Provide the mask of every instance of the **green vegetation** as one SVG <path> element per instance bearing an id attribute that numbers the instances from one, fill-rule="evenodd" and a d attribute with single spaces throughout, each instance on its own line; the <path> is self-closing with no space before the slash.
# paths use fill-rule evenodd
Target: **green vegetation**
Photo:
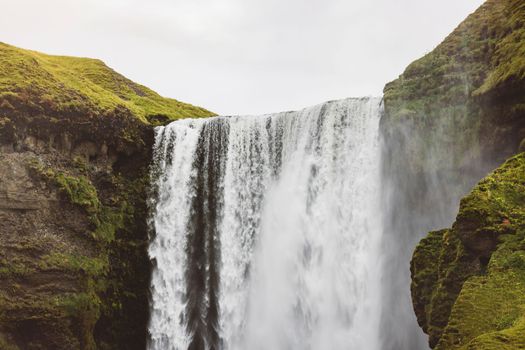
<path id="1" fill-rule="evenodd" d="M 89 218 L 95 229 L 91 232 L 91 236 L 96 240 L 103 243 L 109 243 L 114 239 L 116 230 L 123 227 L 124 223 L 124 213 L 128 206 L 126 201 L 121 201 L 120 207 L 103 206 L 99 200 L 97 191 L 89 179 L 85 175 L 72 176 L 63 172 L 44 167 L 35 160 L 29 164 L 32 170 L 57 187 L 62 194 L 66 196 L 70 203 L 77 205 L 82 208 L 89 214 Z M 79 160 L 75 159 L 74 161 L 77 168 L 79 167 Z M 85 169 L 85 165 L 80 167 L 81 169 Z"/>
<path id="2" fill-rule="evenodd" d="M 88 349 L 97 349 L 94 334 L 95 326 L 102 314 L 111 315 L 114 309 L 119 310 L 122 306 L 111 294 L 119 291 L 120 276 L 112 275 L 112 267 L 109 261 L 112 251 L 117 231 L 126 228 L 125 222 L 129 223 L 132 219 L 134 211 L 127 203 L 127 191 L 123 191 L 116 196 L 107 200 L 113 205 L 104 204 L 96 188 L 88 176 L 77 173 L 73 174 L 68 172 L 47 168 L 34 158 L 27 164 L 36 177 L 42 179 L 49 185 L 56 188 L 66 201 L 83 210 L 92 228 L 88 235 L 96 245 L 96 255 L 92 256 L 54 251 L 49 252 L 40 257 L 37 268 L 40 272 L 51 271 L 64 271 L 80 279 L 82 287 L 78 292 L 58 295 L 54 307 L 64 312 L 67 317 L 74 318 L 79 325 L 81 348 Z M 89 174 L 88 166 L 78 159 L 74 159 L 72 168 L 81 173 Z M 123 178 L 110 177 L 115 184 L 126 183 Z M 12 276 L 25 271 L 8 271 Z M 6 265 L 12 270 L 18 265 Z M 4 272 L 0 264 L 0 273 Z"/>
<path id="3" fill-rule="evenodd" d="M 65 270 L 82 272 L 90 276 L 97 277 L 102 275 L 107 272 L 108 266 L 107 257 L 103 256 L 94 258 L 81 255 L 66 254 L 58 252 L 53 252 L 43 256 L 39 263 L 40 270 L 57 269 L 63 269 Z"/>
<path id="4" fill-rule="evenodd" d="M 504 13 L 508 21 L 508 25 L 501 28 L 501 33 L 498 33 L 503 39 L 495 44 L 493 56 L 490 63 L 491 69 L 488 73 L 484 82 L 474 93 L 476 95 L 482 95 L 506 86 L 509 82 L 513 83 L 525 80 L 525 3 L 518 1 L 514 1 L 510 10 Z M 509 31 L 509 28 L 512 30 L 506 36 L 503 31 Z"/>
<path id="5" fill-rule="evenodd" d="M 436 287 L 438 276 L 438 264 L 429 264 L 428 261 L 439 261 L 442 243 L 444 234 L 449 230 L 432 231 L 423 239 L 419 243 L 413 255 L 411 267 L 412 277 L 412 292 L 414 304 L 414 309 L 416 313 L 418 320 L 422 327 L 424 332 L 429 333 L 429 322 L 432 310 L 432 300 L 433 292 Z"/>
<path id="6" fill-rule="evenodd" d="M 85 113 L 94 116 L 125 109 L 144 122 L 156 123 L 183 118 L 207 117 L 212 115 L 210 111 L 171 99 L 162 97 L 153 91 L 126 78 L 106 66 L 102 61 L 94 59 L 48 55 L 18 48 L 0 42 L 0 108 L 7 110 L 17 109 L 57 116 L 62 114 Z"/>
<path id="7" fill-rule="evenodd" d="M 0 348 L 15 349 L 87 349 L 144 348 L 147 337 L 148 305 L 148 287 L 151 267 L 148 256 L 147 199 L 153 126 L 167 123 L 174 119 L 211 116 L 212 112 L 171 99 L 164 98 L 145 87 L 134 83 L 110 69 L 99 60 L 45 55 L 0 43 L 0 146 L 15 150 L 3 164 L 26 165 L 28 172 L 20 172 L 20 183 L 29 184 L 44 204 L 41 208 L 23 214 L 25 219 L 18 220 L 18 212 L 7 215 L 15 229 L 7 234 L 7 243 L 0 242 L 9 254 L 0 260 L 0 278 L 3 282 L 0 291 Z"/>
<path id="8" fill-rule="evenodd" d="M 430 336 L 431 346 L 442 350 L 459 349 L 463 350 L 478 349 L 519 349 L 525 346 L 525 235 L 525 152 L 512 158 L 482 181 L 462 200 L 456 221 L 451 229 L 432 233 L 417 246 L 411 266 L 413 279 L 412 294 L 419 323 Z M 434 263 L 439 255 L 438 264 Z"/>
<path id="9" fill-rule="evenodd" d="M 12 332 L 20 323 L 40 328 L 46 332 L 46 336 L 54 349 L 79 349 L 80 345 L 72 331 L 71 322 L 67 317 L 66 308 L 63 304 L 62 300 L 66 300 L 68 295 L 57 291 L 52 295 L 45 293 L 34 294 L 32 293 L 26 293 L 23 287 L 19 285 L 14 285 L 12 289 L 18 289 L 10 291 L 9 295 L 4 292 L 0 292 L 0 318 L 2 322 L 2 330 L 5 335 L 0 332 L 0 349 L 11 350 L 23 349 L 34 350 L 47 348 L 38 341 L 35 341 L 28 337 L 28 341 L 23 345 L 19 345 L 10 337 L 15 335 Z"/>
<path id="10" fill-rule="evenodd" d="M 0 278 L 6 278 L 13 277 L 22 278 L 36 271 L 31 267 L 27 265 L 27 263 L 15 261 L 8 261 L 4 259 L 0 261 Z"/>
<path id="11" fill-rule="evenodd" d="M 455 106 L 469 102 L 470 96 L 487 94 L 502 85 L 511 82 L 516 83 L 522 81 L 525 77 L 525 3 L 512 0 L 489 0 L 483 6 L 470 16 L 432 52 L 409 65 L 401 77 L 385 86 L 385 100 L 391 116 L 395 118 L 409 117 L 416 115 L 420 118 L 431 118 L 441 113 L 436 107 L 441 106 L 452 110 Z"/>
<path id="12" fill-rule="evenodd" d="M 422 186 L 436 177 L 445 182 L 449 193 L 460 193 L 471 186 L 465 179 L 479 176 L 484 168 L 491 167 L 521 150 L 525 141 L 525 33 L 525 2 L 512 0 L 489 0 L 462 23 L 434 50 L 410 65 L 398 79 L 386 85 L 384 92 L 386 114 L 382 126 L 387 139 L 395 146 L 388 155 L 402 154 L 409 184 L 421 179 Z M 459 213 L 452 228 L 431 233 L 416 247 L 411 265 L 413 303 L 419 324 L 428 335 L 431 347 L 442 350 L 459 349 L 525 349 L 523 332 L 525 312 L 525 244 L 525 156 L 521 154 L 511 159 L 480 183 L 461 201 Z M 417 185 L 406 189 L 406 198 L 419 198 L 422 194 Z"/>
<path id="13" fill-rule="evenodd" d="M 100 208 L 100 203 L 97 196 L 97 192 L 95 188 L 88 179 L 84 176 L 75 177 L 67 175 L 61 172 L 55 174 L 52 169 L 47 169 L 46 174 L 53 178 L 56 184 L 65 195 L 69 198 L 70 202 L 78 205 L 82 207 L 89 213 L 93 214 L 98 212 Z"/>
<path id="14" fill-rule="evenodd" d="M 102 302 L 94 290 L 91 290 L 86 293 L 80 293 L 68 294 L 59 299 L 58 302 L 59 307 L 63 309 L 68 316 L 76 319 L 80 333 L 80 348 L 90 350 L 96 350 L 97 346 L 93 337 L 93 329 L 100 316 L 102 304 Z"/>
<path id="15" fill-rule="evenodd" d="M 391 133 L 400 128 L 400 135 L 408 135 L 404 152 L 409 155 L 409 166 L 415 172 L 453 172 L 460 168 L 473 168 L 481 160 L 496 156 L 499 163 L 518 150 L 521 141 L 525 139 L 524 129 L 525 98 L 525 2 L 512 0 L 489 0 L 462 23 L 439 45 L 431 52 L 409 65 L 399 78 L 385 86 L 384 95 L 386 116 L 383 121 L 384 129 Z M 429 154 L 434 154 L 430 162 Z"/>

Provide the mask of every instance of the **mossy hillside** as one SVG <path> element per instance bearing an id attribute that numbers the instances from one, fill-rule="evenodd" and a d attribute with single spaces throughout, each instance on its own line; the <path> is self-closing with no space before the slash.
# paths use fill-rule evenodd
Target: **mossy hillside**
<path id="1" fill-rule="evenodd" d="M 106 344 L 106 348 L 110 349 L 115 348 L 115 343 L 120 348 L 144 348 L 147 337 L 147 326 L 149 318 L 149 285 L 151 268 L 148 253 L 148 229 L 146 219 L 148 215 L 146 202 L 149 184 L 149 168 L 145 166 L 140 168 L 134 176 L 129 176 L 126 168 L 119 170 L 109 179 L 112 189 L 110 198 L 104 195 L 109 203 L 125 203 L 121 208 L 123 226 L 116 230 L 114 238 L 109 246 L 109 252 L 108 256 L 110 265 L 108 276 L 108 287 L 102 296 L 107 307 L 102 308 L 102 313 L 95 329 L 95 336 L 101 345 Z M 109 228 L 112 229 L 113 223 L 120 223 L 111 218 Z"/>
<path id="2" fill-rule="evenodd" d="M 436 287 L 438 276 L 438 263 L 428 264 L 429 261 L 437 262 L 441 251 L 440 247 L 443 240 L 443 236 L 448 230 L 432 231 L 424 238 L 420 241 L 414 253 L 411 264 L 412 282 L 412 292 L 414 304 L 414 309 L 419 323 L 425 333 L 429 332 L 428 328 L 431 309 L 430 310 L 433 291 Z"/>
<path id="3" fill-rule="evenodd" d="M 417 103 L 431 102 L 432 98 L 439 98 L 444 102 L 454 101 L 453 96 L 466 97 L 470 91 L 478 95 L 484 92 L 478 89 L 482 86 L 484 91 L 488 91 L 509 78 L 519 80 L 524 78 L 525 62 L 521 54 L 525 46 L 521 40 L 524 29 L 524 20 L 523 16 L 525 9 L 523 2 L 512 0 L 488 0 L 455 29 L 446 39 L 431 52 L 408 66 L 403 74 L 396 80 L 388 84 L 385 89 L 385 98 L 390 101 L 407 101 L 415 104 L 405 104 L 406 108 L 418 107 Z M 444 91 L 448 87 L 454 87 L 453 91 Z M 420 100 L 425 96 L 429 101 Z"/>
<path id="4" fill-rule="evenodd" d="M 502 93 L 502 89 L 508 89 L 510 85 L 525 81 L 525 20 L 524 16 L 525 10 L 525 4 L 521 1 L 514 1 L 509 10 L 505 12 L 505 16 L 508 16 L 508 25 L 504 26 L 498 34 L 503 39 L 495 44 L 494 53 L 490 62 L 490 68 L 483 83 L 478 89 L 472 93 L 476 96 L 480 96 L 495 91 Z"/>
<path id="5" fill-rule="evenodd" d="M 173 120 L 181 118 L 209 117 L 212 113 L 204 109 L 172 99 L 162 97 L 153 91 L 124 77 L 105 65 L 102 61 L 94 59 L 62 56 L 53 56 L 0 43 L 0 106 L 6 110 L 13 109 L 45 114 L 56 117 L 63 114 L 80 113 L 92 115 L 103 115 L 115 110 L 128 110 L 134 116 L 144 122 L 155 122 L 159 120 Z"/>
<path id="6" fill-rule="evenodd" d="M 12 146 L 18 152 L 28 146 L 26 141 L 34 139 L 39 148 L 51 148 L 66 154 L 71 154 L 89 143 L 93 157 L 104 156 L 115 158 L 123 154 L 130 156 L 135 153 L 143 153 L 151 147 L 153 135 L 152 126 L 168 123 L 179 118 L 191 118 L 208 117 L 214 114 L 205 109 L 163 97 L 149 89 L 133 82 L 117 73 L 100 61 L 94 59 L 48 55 L 14 47 L 0 42 L 0 143 Z"/>
<path id="7" fill-rule="evenodd" d="M 412 278 L 413 282 L 411 288 L 414 307 L 418 321 L 423 330 L 429 335 L 429 343 L 431 347 L 435 346 L 440 338 L 447 323 L 451 309 L 464 281 L 470 276 L 478 272 L 479 268 L 476 257 L 465 250 L 454 229 L 438 231 L 430 233 L 426 241 L 421 242 L 416 249 L 411 265 Z M 428 239 L 432 240 L 433 246 L 428 246 Z"/>
<path id="8" fill-rule="evenodd" d="M 402 128 L 408 135 L 406 151 L 410 158 L 410 166 L 414 172 L 462 168 L 466 172 L 480 162 L 496 159 L 500 162 L 517 151 L 520 143 L 525 137 L 525 96 L 522 92 L 525 85 L 525 3 L 515 0 L 488 0 L 439 45 L 433 51 L 411 64 L 398 79 L 386 85 L 384 92 L 386 118 L 382 121 L 386 129 Z M 434 162 L 427 161 L 429 154 L 434 154 Z"/>
<path id="9" fill-rule="evenodd" d="M 391 111 L 390 115 L 395 118 L 409 117 L 419 112 L 430 112 L 418 117 L 431 118 L 435 105 L 452 106 L 465 103 L 472 95 L 478 96 L 485 94 L 510 81 L 517 83 L 522 82 L 525 77 L 525 43 L 523 39 L 525 32 L 525 3 L 514 0 L 488 0 L 455 29 L 444 41 L 431 52 L 408 66 L 403 74 L 396 80 L 386 85 L 385 92 L 386 105 Z"/>
<path id="10" fill-rule="evenodd" d="M 430 345 L 436 349 L 491 349 L 520 348 L 525 341 L 523 330 L 525 309 L 525 153 L 512 158 L 479 183 L 461 202 L 459 213 L 452 229 L 431 233 L 416 249 L 411 265 L 413 282 L 412 293 L 415 308 L 419 323 L 430 336 Z M 438 254 L 438 264 L 435 259 Z"/>

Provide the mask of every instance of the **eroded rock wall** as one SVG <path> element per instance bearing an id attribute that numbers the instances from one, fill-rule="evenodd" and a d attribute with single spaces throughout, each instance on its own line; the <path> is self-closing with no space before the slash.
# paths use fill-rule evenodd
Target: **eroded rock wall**
<path id="1" fill-rule="evenodd" d="M 148 172 L 153 129 L 126 114 L 108 116 L 108 119 L 91 122 L 85 116 L 79 115 L 75 123 L 42 115 L 36 118 L 20 113 L 4 114 L 0 142 L 0 280 L 0 349 L 143 349 L 147 338 L 148 296 L 150 265 L 147 253 L 148 236 L 146 203 L 148 183 Z"/>
<path id="2" fill-rule="evenodd" d="M 480 182 L 461 202 L 459 212 L 451 228 L 430 233 L 416 248 L 411 264 L 412 280 L 412 295 L 419 324 L 430 335 L 430 345 L 435 349 L 447 350 L 454 349 L 522 349 L 525 344 L 525 154 L 521 153 L 505 162 L 502 166 Z"/>
<path id="3" fill-rule="evenodd" d="M 488 0 L 430 53 L 410 65 L 398 79 L 385 86 L 385 115 L 382 121 L 384 206 L 386 234 L 384 241 L 385 273 L 384 279 L 385 307 L 383 320 L 385 348 L 394 350 L 400 348 L 420 350 L 428 340 L 414 329 L 415 319 L 406 313 L 413 302 L 419 321 L 425 299 L 412 301 L 405 288 L 410 281 L 408 262 L 418 241 L 430 231 L 435 231 L 425 240 L 428 250 L 438 235 L 450 236 L 442 228 L 451 226 L 456 216 L 461 198 L 471 191 L 473 186 L 505 160 L 523 149 L 525 134 L 524 54 L 525 46 L 525 2 L 513 0 Z M 420 322 L 423 331 L 430 334 L 430 345 L 436 345 L 436 331 L 447 326 L 449 306 L 455 302 L 444 297 L 440 304 L 442 311 L 434 310 L 435 314 L 441 313 L 432 326 Z M 418 296 L 430 287 L 426 282 L 413 296 Z M 437 264 L 440 259 L 436 251 L 428 256 Z M 442 259 L 453 259 L 450 255 Z M 475 268 L 467 264 L 466 269 Z"/>

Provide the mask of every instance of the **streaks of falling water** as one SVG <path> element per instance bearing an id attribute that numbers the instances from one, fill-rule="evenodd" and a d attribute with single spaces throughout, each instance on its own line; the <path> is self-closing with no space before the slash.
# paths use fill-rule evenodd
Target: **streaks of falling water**
<path id="1" fill-rule="evenodd" d="M 378 128 L 381 111 L 381 99 L 365 98 L 334 101 L 300 111 L 253 117 L 221 117 L 197 120 L 181 120 L 156 130 L 153 172 L 155 193 L 152 223 L 155 233 L 149 251 L 155 266 L 152 279 L 152 314 L 149 328 L 151 335 L 149 349 L 379 349 L 380 293 L 379 257 L 381 234 L 379 195 L 379 163 Z"/>

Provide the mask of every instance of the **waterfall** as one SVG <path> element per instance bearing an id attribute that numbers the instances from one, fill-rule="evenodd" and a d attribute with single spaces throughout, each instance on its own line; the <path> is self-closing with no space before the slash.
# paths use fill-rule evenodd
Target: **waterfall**
<path id="1" fill-rule="evenodd" d="M 329 102 L 299 111 L 259 116 L 221 117 L 179 120 L 156 130 L 152 171 L 154 192 L 151 223 L 154 233 L 149 249 L 154 266 L 151 285 L 150 349 L 262 349 L 353 349 L 380 350 L 381 298 L 381 256 L 382 228 L 380 193 L 380 171 L 379 122 L 382 109 L 381 98 L 361 98 Z"/>

